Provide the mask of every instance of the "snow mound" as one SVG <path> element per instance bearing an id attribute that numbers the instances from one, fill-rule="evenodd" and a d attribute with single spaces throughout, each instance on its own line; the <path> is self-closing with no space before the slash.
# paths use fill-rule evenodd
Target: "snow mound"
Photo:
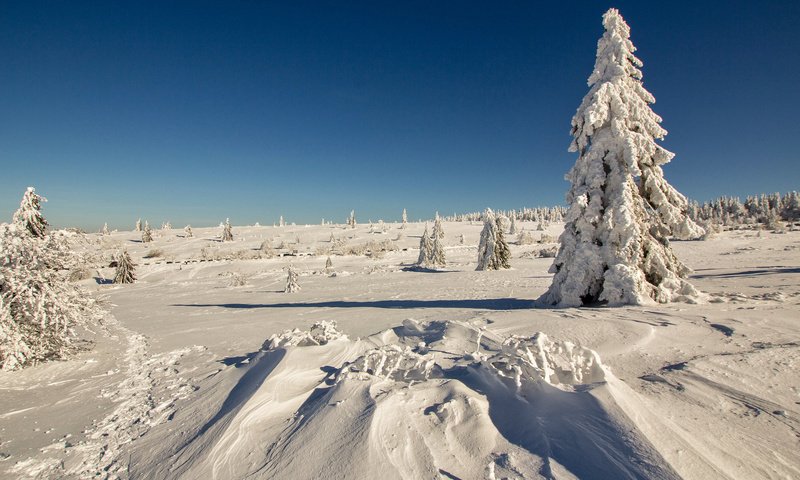
<path id="1" fill-rule="evenodd" d="M 401 326 L 352 341 L 332 322 L 320 322 L 307 331 L 293 330 L 269 338 L 267 350 L 260 352 L 247 366 L 234 370 L 240 378 L 218 410 L 202 412 L 202 406 L 177 414 L 176 421 L 200 422 L 186 432 L 179 450 L 134 452 L 134 457 L 148 459 L 131 467 L 132 476 L 144 478 L 539 478 L 677 478 L 675 472 L 621 410 L 608 383 L 614 377 L 592 350 L 539 333 L 529 337 L 503 336 L 480 324 L 457 321 L 419 322 L 409 318 Z M 156 436 L 147 444 L 156 449 L 171 443 Z M 158 435 L 172 435 L 163 429 Z"/>

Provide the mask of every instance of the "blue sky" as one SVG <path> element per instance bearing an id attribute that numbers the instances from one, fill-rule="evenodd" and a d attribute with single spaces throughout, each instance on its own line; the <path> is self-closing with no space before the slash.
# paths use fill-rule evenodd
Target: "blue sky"
<path id="1" fill-rule="evenodd" d="M 44 214 L 58 226 L 131 228 L 137 217 L 160 223 L 214 225 L 228 216 L 234 224 L 272 223 L 282 214 L 290 221 L 316 223 L 323 217 L 342 222 L 352 208 L 360 220 L 397 219 L 405 207 L 412 219 L 431 217 L 435 210 L 445 213 L 563 203 L 567 184 L 562 177 L 576 159 L 568 152 L 570 120 L 585 93 L 602 27 L 601 15 L 608 7 L 617 6 L 628 22 L 644 68 L 644 85 L 659 100 L 653 107 L 670 133 L 663 144 L 677 155 L 666 169 L 668 180 L 687 196 L 698 199 L 800 189 L 800 159 L 797 152 L 800 63 L 800 2 L 510 2 L 201 2 L 57 2 L 0 2 L 0 219 L 9 220 L 28 184 L 49 199 Z"/>

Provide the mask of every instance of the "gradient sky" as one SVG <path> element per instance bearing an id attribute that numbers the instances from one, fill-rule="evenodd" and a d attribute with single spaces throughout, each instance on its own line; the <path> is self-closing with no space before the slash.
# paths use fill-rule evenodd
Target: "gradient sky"
<path id="1" fill-rule="evenodd" d="M 670 133 L 663 144 L 678 156 L 665 168 L 668 180 L 687 196 L 703 201 L 718 196 L 799 189 L 800 2 L 596 2 L 533 2 L 331 1 L 327 2 L 21 1 L 0 2 L 0 220 L 9 220 L 28 184 L 49 199 L 43 211 L 54 226 L 131 228 L 138 216 L 156 225 L 168 219 L 175 225 L 215 225 L 228 216 L 234 224 L 273 224 L 280 214 L 297 223 L 318 223 L 321 216 L 341 223 L 353 208 L 360 222 L 397 219 L 405 207 L 411 219 L 431 217 L 436 210 L 447 213 L 563 203 L 568 184 L 562 178 L 576 158 L 568 152 L 570 120 L 586 91 L 598 39 L 602 34 L 601 15 L 608 7 L 617 6 L 628 23 L 644 67 L 644 85 L 659 100 L 653 107 Z"/>

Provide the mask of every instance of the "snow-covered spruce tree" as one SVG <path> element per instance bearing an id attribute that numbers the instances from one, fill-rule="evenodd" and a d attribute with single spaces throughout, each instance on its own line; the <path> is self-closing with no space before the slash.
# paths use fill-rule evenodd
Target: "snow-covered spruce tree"
<path id="1" fill-rule="evenodd" d="M 420 266 L 426 267 L 431 264 L 432 251 L 433 247 L 432 243 L 431 238 L 428 232 L 428 227 L 426 222 L 424 231 L 420 239 L 420 244 L 419 248 L 420 250 L 418 259 L 416 264 Z"/>
<path id="2" fill-rule="evenodd" d="M 325 267 L 325 273 L 330 272 L 331 269 L 333 265 L 330 256 L 328 256 L 326 260 Z"/>
<path id="3" fill-rule="evenodd" d="M 443 229 L 441 219 L 437 211 L 436 213 L 434 224 L 433 231 L 432 235 L 440 239 L 444 239 L 445 235 Z"/>
<path id="4" fill-rule="evenodd" d="M 510 222 L 509 235 L 515 235 L 519 232 L 517 231 L 516 218 L 516 213 L 512 211 L 511 213 Z"/>
<path id="5" fill-rule="evenodd" d="M 49 359 L 62 358 L 74 350 L 73 341 L 76 327 L 99 320 L 102 311 L 91 297 L 77 285 L 69 282 L 58 270 L 78 261 L 70 258 L 76 256 L 67 247 L 64 238 L 57 233 L 52 233 L 41 239 L 31 234 L 24 223 L 0 224 L 0 369 L 11 370 L 39 363 Z"/>
<path id="6" fill-rule="evenodd" d="M 497 270 L 502 269 L 510 269 L 510 249 L 504 237 L 503 228 L 503 216 L 496 216 L 496 233 L 493 262 L 493 269 Z"/>
<path id="7" fill-rule="evenodd" d="M 148 243 L 153 241 L 152 232 L 148 221 L 145 221 L 145 225 L 143 230 L 142 231 L 142 242 L 144 243 Z"/>
<path id="8" fill-rule="evenodd" d="M 294 268 L 291 265 L 288 270 L 287 278 L 287 282 L 285 288 L 285 293 L 293 293 L 298 291 L 301 289 L 298 283 L 298 275 Z"/>
<path id="9" fill-rule="evenodd" d="M 431 265 L 435 268 L 440 268 L 446 266 L 446 263 L 444 247 L 441 238 L 434 234 L 432 236 L 432 246 L 429 260 Z"/>
<path id="10" fill-rule="evenodd" d="M 135 230 L 136 232 L 140 232 L 142 229 L 141 219 L 140 218 L 136 220 L 135 226 Z"/>
<path id="11" fill-rule="evenodd" d="M 228 218 L 226 218 L 226 220 L 224 224 L 222 229 L 221 238 L 223 242 L 233 241 L 233 237 L 231 225 Z"/>
<path id="12" fill-rule="evenodd" d="M 401 228 L 403 229 L 406 228 L 407 222 L 407 213 L 405 207 L 402 212 L 402 218 L 401 216 L 402 222 Z"/>
<path id="13" fill-rule="evenodd" d="M 192 238 L 193 236 L 193 231 L 191 225 L 186 225 L 184 229 L 184 237 L 187 238 Z"/>
<path id="14" fill-rule="evenodd" d="M 13 214 L 13 223 L 20 225 L 32 235 L 40 239 L 45 237 L 46 231 L 48 224 L 41 212 L 41 203 L 47 201 L 46 198 L 36 195 L 34 187 L 28 187 L 23 195 L 19 209 Z"/>
<path id="15" fill-rule="evenodd" d="M 494 269 L 495 262 L 493 260 L 495 250 L 496 234 L 496 223 L 494 214 L 492 210 L 487 208 L 483 215 L 484 226 L 480 236 L 478 251 L 478 264 L 476 270 L 489 270 Z"/>
<path id="16" fill-rule="evenodd" d="M 565 229 L 560 238 L 560 249 L 550 271 L 555 274 L 551 287 L 539 300 L 541 304 L 568 307 L 603 302 L 612 305 L 690 300 L 699 294 L 685 279 L 689 271 L 676 257 L 669 246 L 668 237 L 697 238 L 704 232 L 686 215 L 687 203 L 685 198 L 665 181 L 661 167 L 674 156 L 655 142 L 668 133 L 660 126 L 661 118 L 648 107 L 656 100 L 642 85 L 641 61 L 634 56 L 635 48 L 629 38 L 630 30 L 616 9 L 610 9 L 603 16 L 604 34 L 598 43 L 595 67 L 588 81 L 590 88 L 572 120 L 573 140 L 569 149 L 580 156 L 565 178 L 572 184 L 566 198 L 570 207 L 566 217 Z"/>
<path id="17" fill-rule="evenodd" d="M 131 259 L 130 255 L 128 254 L 127 250 L 123 249 L 118 252 L 116 260 L 117 264 L 116 271 L 113 283 L 118 284 L 125 284 L 132 283 L 136 280 L 135 273 L 135 266 Z"/>
<path id="18" fill-rule="evenodd" d="M 107 223 L 104 223 L 104 224 L 101 230 L 101 234 L 104 236 L 106 236 L 110 235 L 110 234 Z"/>

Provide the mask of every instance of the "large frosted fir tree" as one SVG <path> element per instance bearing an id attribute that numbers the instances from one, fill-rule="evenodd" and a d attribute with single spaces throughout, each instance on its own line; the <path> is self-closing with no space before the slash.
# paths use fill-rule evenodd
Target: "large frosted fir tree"
<path id="1" fill-rule="evenodd" d="M 685 239 L 699 237 L 704 231 L 687 217 L 687 199 L 665 181 L 661 167 L 674 156 L 655 142 L 668 133 L 660 126 L 661 118 L 648 107 L 656 100 L 642 85 L 641 61 L 634 56 L 635 48 L 629 39 L 630 29 L 616 9 L 611 9 L 602 16 L 605 32 L 598 43 L 595 67 L 588 81 L 590 88 L 572 120 L 573 141 L 569 150 L 579 154 L 576 163 L 565 177 L 572 185 L 566 197 L 570 207 L 565 220 L 565 229 L 560 238 L 560 249 L 550 271 L 555 274 L 552 285 L 539 301 L 547 305 L 574 306 L 602 302 L 612 305 L 691 300 L 698 292 L 684 279 L 689 271 L 675 256 L 669 246 L 668 237 Z"/>
<path id="2" fill-rule="evenodd" d="M 36 194 L 34 187 L 28 187 L 22 198 L 19 209 L 14 213 L 13 218 L 14 223 L 21 226 L 36 238 L 44 238 L 48 224 L 41 212 L 41 202 L 46 202 L 46 199 Z"/>

